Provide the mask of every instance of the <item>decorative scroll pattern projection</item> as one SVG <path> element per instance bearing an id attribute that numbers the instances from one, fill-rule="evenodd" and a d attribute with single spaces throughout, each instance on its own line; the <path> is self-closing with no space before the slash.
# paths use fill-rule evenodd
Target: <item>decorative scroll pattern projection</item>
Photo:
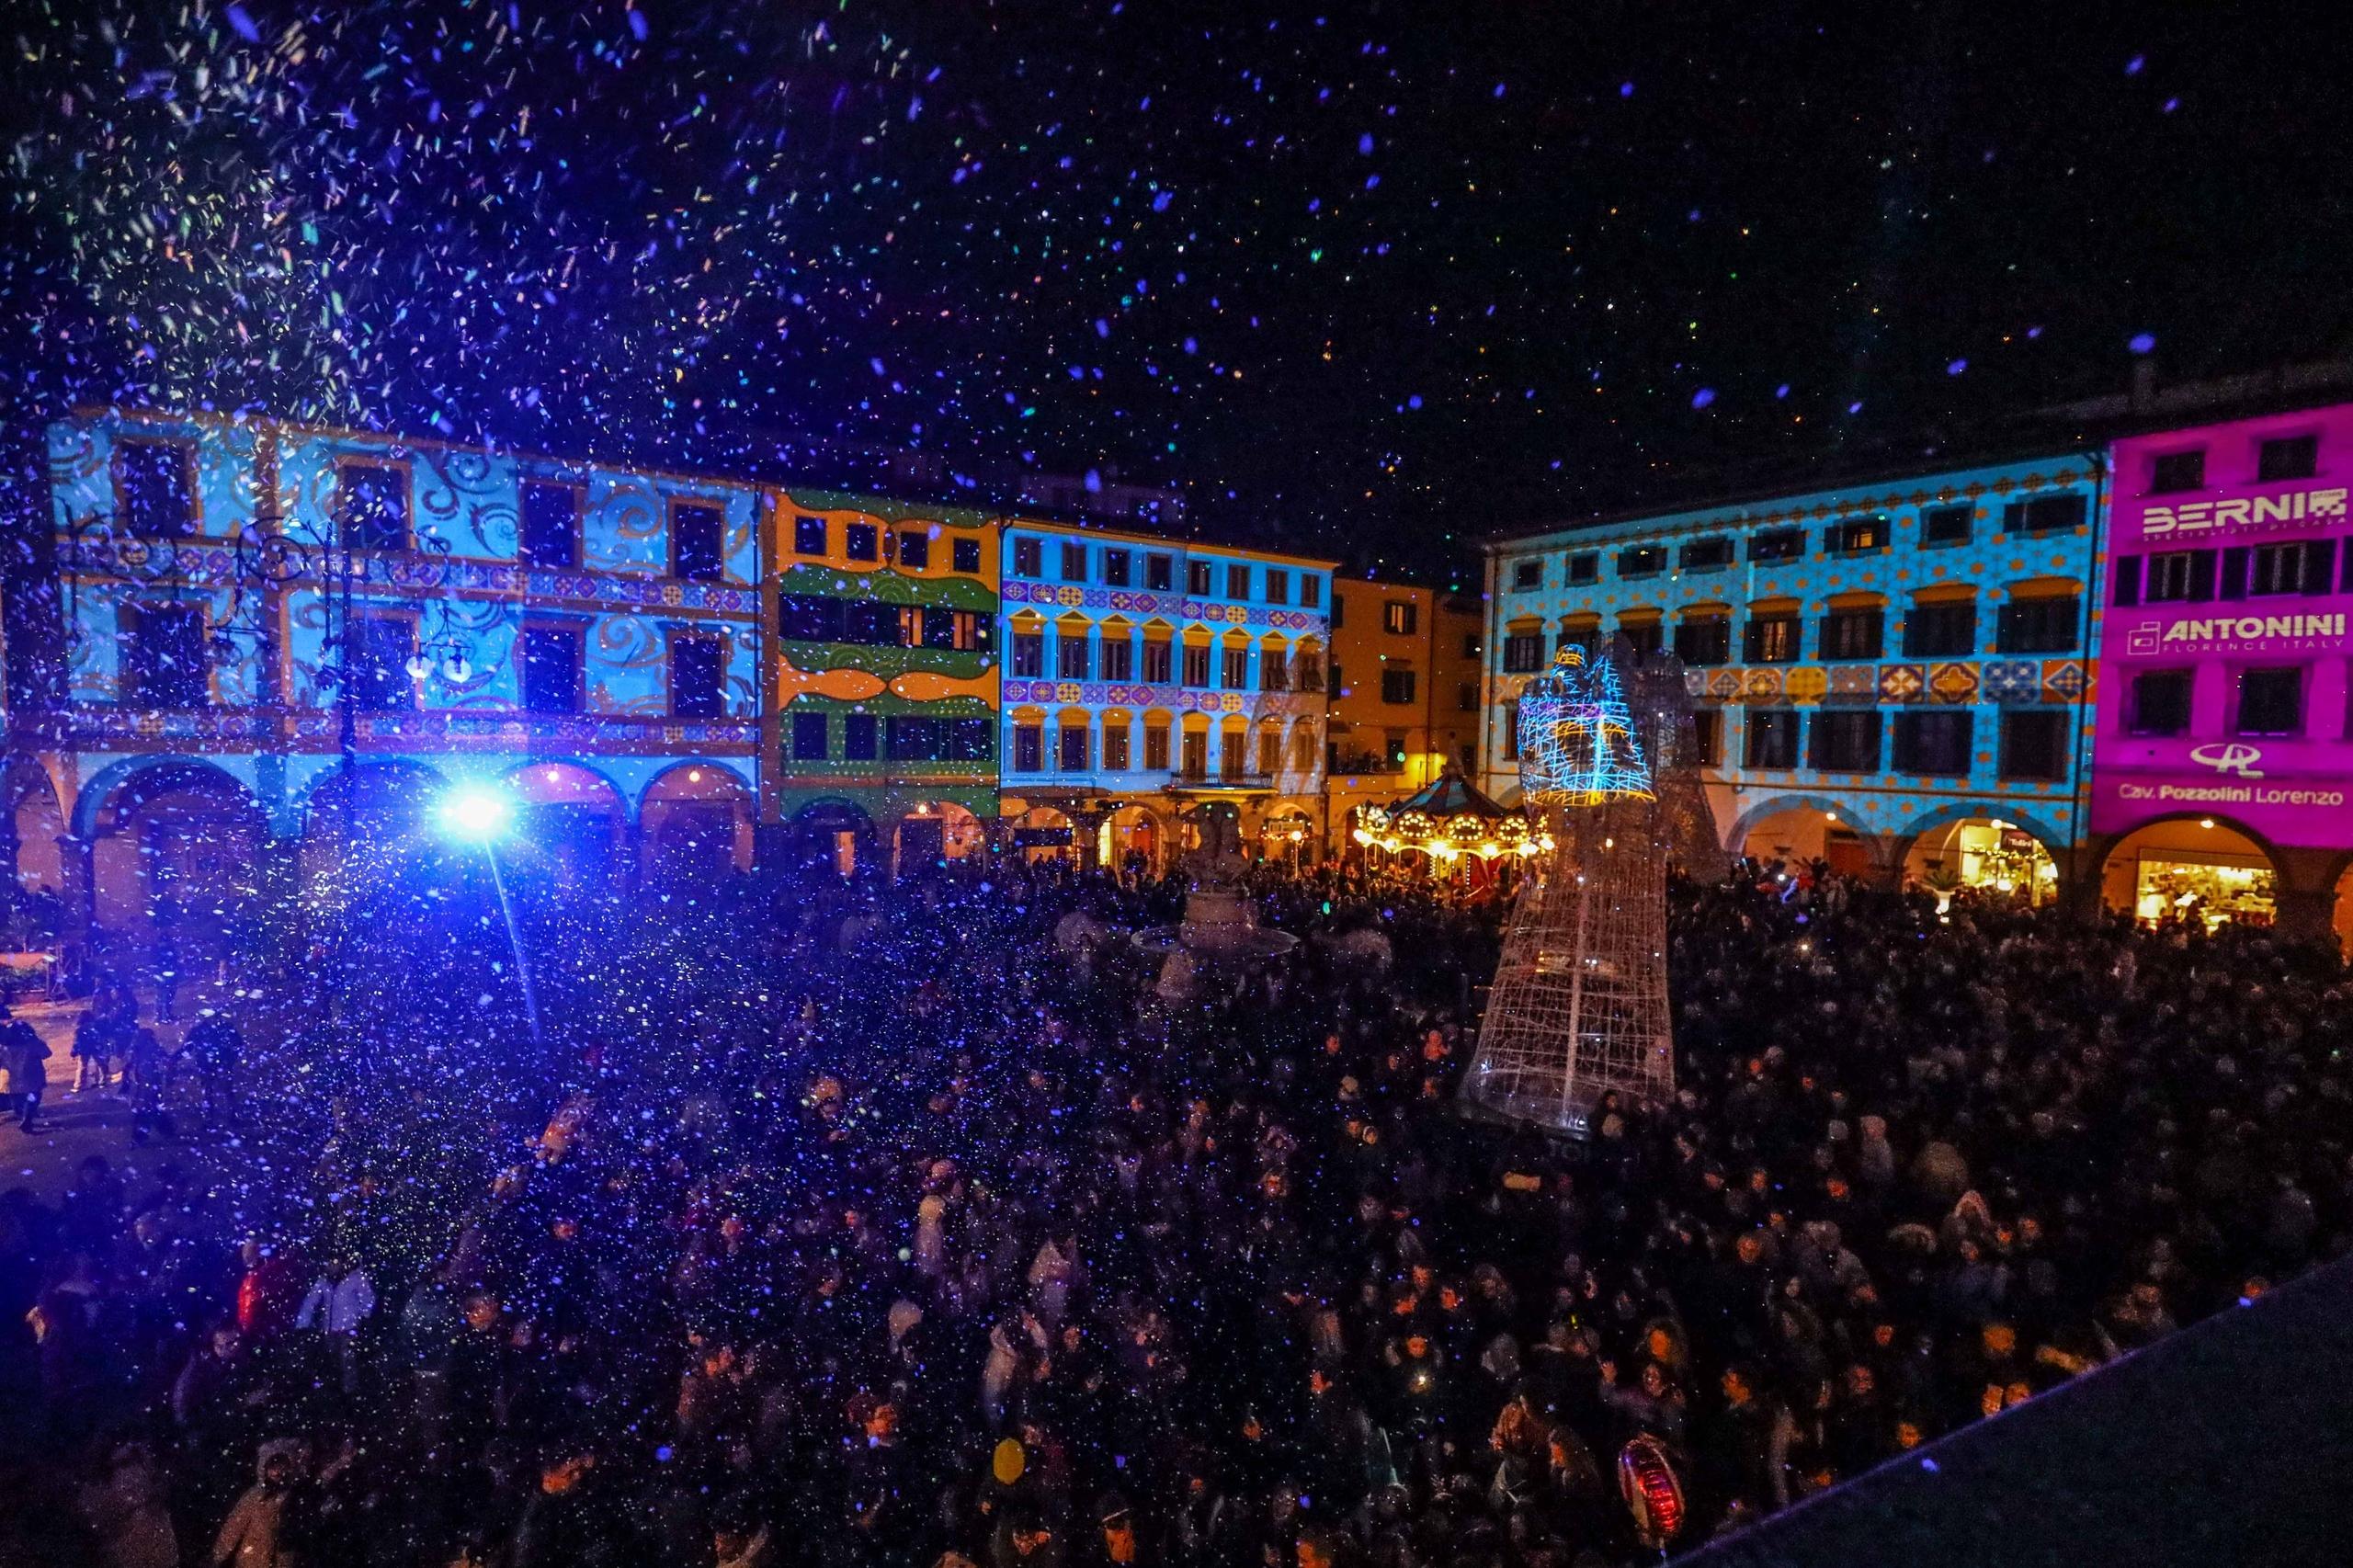
<path id="1" fill-rule="evenodd" d="M 1475 1058 L 1462 1089 L 1466 1098 L 1499 1114 L 1574 1133 L 1586 1132 L 1606 1110 L 1605 1099 L 1659 1100 L 1673 1093 L 1673 1072 L 1665 978 L 1665 892 L 1667 855 L 1653 778 L 1624 690 L 1622 645 L 1614 643 L 1587 662 L 1582 649 L 1568 644 L 1522 699 L 1519 716 L 1523 793 L 1529 809 L 1545 812 L 1553 846 L 1523 888 L 1507 930 Z"/>

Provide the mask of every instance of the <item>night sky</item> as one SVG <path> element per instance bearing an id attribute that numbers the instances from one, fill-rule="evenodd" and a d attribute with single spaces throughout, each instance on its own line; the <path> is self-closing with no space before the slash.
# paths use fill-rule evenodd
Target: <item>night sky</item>
<path id="1" fill-rule="evenodd" d="M 0 283 L 0 373 L 18 412 L 83 398 L 222 407 L 689 467 L 753 464 L 855 481 L 859 448 L 933 451 L 981 497 L 1017 466 L 1179 483 L 1199 529 L 1444 581 L 1491 529 L 1735 489 L 1763 463 L 1919 449 L 2022 407 L 2122 388 L 2139 342 L 2166 380 L 2346 352 L 2353 327 L 2353 32 L 2327 8 L 2207 5 L 1578 5 L 870 4 L 185 4 L 18 0 L 1 30 L 0 114 L 9 148 Z"/>

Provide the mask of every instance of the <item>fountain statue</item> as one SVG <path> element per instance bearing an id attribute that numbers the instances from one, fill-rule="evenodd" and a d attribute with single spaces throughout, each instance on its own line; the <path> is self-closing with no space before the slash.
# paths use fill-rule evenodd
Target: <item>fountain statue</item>
<path id="1" fill-rule="evenodd" d="M 1141 950 L 1165 959 L 1154 992 L 1165 1002 L 1195 1001 L 1211 987 L 1235 985 L 1251 961 L 1287 954 L 1298 942 L 1290 934 L 1260 928 L 1251 899 L 1239 884 L 1244 864 L 1240 848 L 1238 814 L 1228 801 L 1204 802 L 1194 814 L 1200 842 L 1187 860 L 1191 881 L 1181 922 L 1136 933 L 1133 939 Z"/>

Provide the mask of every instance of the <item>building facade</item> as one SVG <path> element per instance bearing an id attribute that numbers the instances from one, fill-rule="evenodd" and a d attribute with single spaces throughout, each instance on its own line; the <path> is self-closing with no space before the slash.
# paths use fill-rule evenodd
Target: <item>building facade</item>
<path id="1" fill-rule="evenodd" d="M 1350 814 L 1361 806 L 1391 804 L 1414 793 L 1451 767 L 1475 774 L 1483 673 L 1483 618 L 1477 603 L 1425 587 L 1356 579 L 1334 580 L 1327 680 L 1324 839 L 1336 853 L 1349 849 Z"/>
<path id="2" fill-rule="evenodd" d="M 690 879 L 748 861 L 758 782 L 758 494 L 752 486 L 277 424 L 90 412 L 48 431 L 51 581 L 13 585 L 50 622 L 37 637 L 13 616 L 11 661 L 51 661 L 56 673 L 38 710 L 12 710 L 9 790 L 19 886 L 55 890 L 70 912 L 118 932 L 212 923 L 286 849 L 326 866 L 413 839 L 436 796 L 459 783 L 499 783 L 527 816 L 517 872 L 560 878 Z"/>
<path id="3" fill-rule="evenodd" d="M 1517 800 L 1516 694 L 1563 642 L 1624 636 L 1639 654 L 1670 648 L 1682 658 L 1696 702 L 1710 802 L 1727 849 L 1769 858 L 1825 858 L 1843 869 L 1942 887 L 1984 883 L 2055 892 L 2077 835 L 2095 631 L 2086 594 L 2097 553 L 2106 465 L 2076 453 L 1610 522 L 1499 542 L 1490 548 L 1483 787 L 1506 801 Z"/>
<path id="4" fill-rule="evenodd" d="M 768 493 L 769 579 L 775 635 L 768 681 L 765 819 L 799 855 L 830 856 L 844 871 L 881 857 L 902 872 L 980 852 L 997 813 L 997 527 L 983 513 L 783 487 Z"/>
<path id="5" fill-rule="evenodd" d="M 2269 921 L 2307 933 L 2349 924 L 2339 894 L 2353 847 L 2353 735 L 2348 735 L 2348 615 L 2353 615 L 2353 525 L 2346 501 L 2353 480 L 2353 403 L 2128 437 L 2116 443 L 2090 819 L 2096 861 L 2108 903 L 2153 918 L 2181 907 Z"/>
<path id="6" fill-rule="evenodd" d="M 1246 850 L 1313 857 L 1324 778 L 1326 655 L 1332 562 L 1175 541 L 1086 526 L 1017 520 L 1004 525 L 999 647 L 1003 662 L 1002 806 L 1017 846 L 1042 853 L 1070 847 L 1087 861 L 1162 864 L 1198 835 L 1204 810 L 1231 823 Z"/>

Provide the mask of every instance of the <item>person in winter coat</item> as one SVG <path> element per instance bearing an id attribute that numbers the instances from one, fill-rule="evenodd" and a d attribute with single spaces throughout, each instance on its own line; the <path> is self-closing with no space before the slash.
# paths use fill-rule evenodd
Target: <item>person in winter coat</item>
<path id="1" fill-rule="evenodd" d="M 52 1052 L 38 1032 L 21 1019 L 11 1018 L 0 1032 L 0 1045 L 4 1045 L 11 1079 L 11 1091 L 17 1100 L 19 1127 L 28 1133 L 37 1131 L 40 1108 L 47 1085 L 46 1063 Z"/>
<path id="2" fill-rule="evenodd" d="M 292 1456 L 282 1449 L 272 1449 L 260 1460 L 258 1481 L 239 1498 L 216 1538 L 210 1560 L 216 1568 L 301 1568 L 300 1544 L 304 1500 L 299 1494 Z"/>

